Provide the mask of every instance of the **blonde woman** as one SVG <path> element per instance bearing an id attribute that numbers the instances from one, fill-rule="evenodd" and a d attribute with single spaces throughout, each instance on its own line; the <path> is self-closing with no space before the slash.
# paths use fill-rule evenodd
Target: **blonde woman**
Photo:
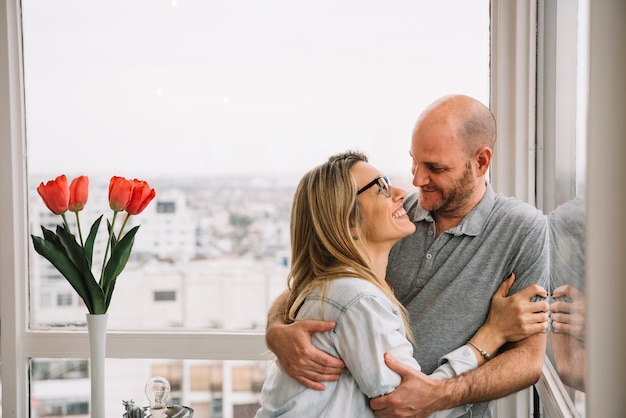
<path id="1" fill-rule="evenodd" d="M 310 389 L 289 377 L 277 362 L 265 381 L 261 396 L 261 407 L 256 413 L 257 418 L 274 417 L 375 417 L 369 405 L 370 399 L 390 392 L 400 384 L 400 376 L 388 368 L 384 361 L 384 353 L 390 353 L 398 360 L 419 370 L 420 366 L 414 357 L 406 311 L 396 298 L 385 276 L 389 253 L 394 243 L 416 230 L 401 204 L 407 192 L 391 185 L 388 179 L 372 166 L 364 154 L 349 151 L 329 158 L 326 162 L 305 174 L 295 192 L 291 215 L 292 266 L 288 278 L 288 290 L 282 297 L 282 320 L 289 323 L 303 319 L 314 319 L 335 322 L 332 331 L 312 334 L 312 342 L 316 347 L 342 360 L 348 370 L 336 381 L 328 382 L 324 391 Z M 440 367 L 430 376 L 437 378 L 453 377 L 476 367 L 489 359 L 475 349 L 494 354 L 505 340 L 503 336 L 483 326 L 472 339 L 473 347 L 465 345 L 441 358 Z M 457 417 L 467 412 L 467 405 L 432 415 L 439 417 Z"/>

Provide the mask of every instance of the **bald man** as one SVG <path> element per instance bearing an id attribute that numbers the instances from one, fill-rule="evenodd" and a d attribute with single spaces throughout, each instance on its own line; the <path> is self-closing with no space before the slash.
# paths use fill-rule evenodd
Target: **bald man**
<path id="1" fill-rule="evenodd" d="M 436 411 L 471 403 L 467 417 L 491 417 L 490 401 L 529 387 L 539 379 L 545 353 L 548 304 L 535 298 L 545 298 L 549 274 L 547 217 L 531 205 L 494 192 L 486 178 L 496 138 L 495 119 L 491 111 L 476 99 L 461 94 L 438 99 L 420 115 L 414 127 L 410 149 L 413 183 L 419 190 L 405 200 L 404 205 L 416 228 L 415 233 L 397 243 L 390 255 L 387 274 L 397 297 L 407 309 L 415 338 L 414 356 L 422 366 L 422 372 L 406 367 L 387 355 L 387 365 L 402 376 L 402 384 L 391 393 L 371 400 L 370 404 L 377 417 L 426 417 Z M 333 325 L 307 322 L 284 325 L 269 313 L 267 343 L 290 376 L 310 387 L 322 389 L 320 382 L 337 379 L 342 370 L 342 362 L 318 352 L 306 342 L 306 333 L 330 331 Z M 443 355 L 466 343 L 485 321 L 511 321 L 511 335 L 497 353 L 489 353 L 477 346 L 473 348 L 488 361 L 473 371 L 445 380 L 435 380 L 426 376 L 434 370 Z M 516 278 L 509 292 L 494 302 L 503 306 L 498 314 L 490 313 L 490 301 L 500 284 L 514 272 Z"/>

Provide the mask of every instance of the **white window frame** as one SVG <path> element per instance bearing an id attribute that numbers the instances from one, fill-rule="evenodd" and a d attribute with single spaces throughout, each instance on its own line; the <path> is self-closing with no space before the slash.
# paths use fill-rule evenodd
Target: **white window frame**
<path id="1" fill-rule="evenodd" d="M 490 107 L 497 121 L 497 136 L 490 176 L 491 182 L 496 192 L 515 197 L 534 205 L 536 201 L 535 179 L 536 173 L 535 121 L 537 5 L 536 1 L 530 0 L 519 1 L 491 0 L 491 22 Z M 527 417 L 531 415 L 532 395 L 532 388 L 508 396 L 494 403 L 494 418 Z"/>
<path id="2" fill-rule="evenodd" d="M 623 344 L 606 342 L 624 341 L 626 333 L 622 323 L 626 313 L 623 295 L 626 291 L 626 281 L 622 280 L 626 265 L 622 243 L 626 230 L 626 218 L 623 214 L 626 198 L 622 181 L 626 178 L 626 140 L 626 118 L 623 110 L 626 106 L 626 50 L 620 40 L 626 39 L 626 2 L 611 0 L 591 0 L 585 5 L 588 9 L 589 54 L 580 65 L 586 65 L 589 73 L 587 105 L 585 129 L 588 140 L 585 147 L 585 228 L 585 277 L 587 326 L 586 331 L 586 396 L 585 417 L 619 416 L 626 408 L 626 399 L 622 393 L 626 383 L 626 358 L 622 353 Z M 494 188 L 502 192 L 532 202 L 530 198 L 534 180 L 532 162 L 524 145 L 533 145 L 530 127 L 534 122 L 533 113 L 537 110 L 538 130 L 538 170 L 543 182 L 537 190 L 541 206 L 548 207 L 556 202 L 545 200 L 551 193 L 543 187 L 554 183 L 547 159 L 558 158 L 558 151 L 542 148 L 552 135 L 568 135 L 542 123 L 549 117 L 570 117 L 558 103 L 550 111 L 542 107 L 536 109 L 527 99 L 534 96 L 533 84 L 535 52 L 532 45 L 535 40 L 536 0 L 518 1 L 492 0 L 491 104 L 499 124 L 493 175 Z M 548 417 L 576 417 L 577 413 L 550 363 L 545 363 L 542 377 L 536 386 Z M 512 400 L 508 398 L 496 403 L 496 417 L 530 417 L 522 399 Z M 570 80 L 561 78 L 557 68 L 554 80 L 545 79 L 541 73 L 537 75 L 542 93 L 551 89 L 559 95 L 573 92 Z M 570 30 L 561 28 L 553 28 L 557 35 L 552 46 L 541 37 L 537 42 L 543 54 L 557 54 L 556 45 L 564 40 L 558 37 Z M 561 50 L 556 65 L 571 66 L 571 56 Z M 556 2 L 571 16 L 570 4 L 566 0 Z M 564 24 L 563 15 L 558 15 L 559 24 Z M 549 25 L 557 22 L 540 22 Z"/>
<path id="3" fill-rule="evenodd" d="M 532 0 L 515 1 L 491 0 L 491 24 L 490 107 L 497 121 L 497 137 L 491 169 L 491 181 L 495 191 L 514 197 L 535 205 L 535 121 L 537 4 Z"/>
<path id="4" fill-rule="evenodd" d="M 547 3 L 543 0 L 509 1 L 492 0 L 491 5 L 491 101 L 490 106 L 497 120 L 497 139 L 491 171 L 492 183 L 496 191 L 526 201 L 547 213 L 555 207 L 555 141 L 556 135 L 575 137 L 575 132 L 562 132 L 576 125 L 576 80 L 571 69 L 576 67 L 576 48 L 570 47 L 577 42 L 570 35 L 577 32 L 577 1 L 559 0 Z M 579 416 L 566 390 L 550 362 L 546 357 L 540 381 L 535 387 L 541 399 L 543 411 L 551 418 L 574 418 Z M 497 401 L 493 410 L 496 417 L 527 417 L 541 412 L 532 410 L 534 389 L 530 388 Z M 543 59 L 546 55 L 555 56 L 554 67 L 546 70 Z M 550 18 L 554 18 L 547 23 L 544 19 L 548 8 L 552 8 Z M 557 161 L 571 162 L 576 160 L 563 158 Z M 568 152 L 577 152 L 574 145 Z M 554 74 L 567 74 L 565 78 Z"/>

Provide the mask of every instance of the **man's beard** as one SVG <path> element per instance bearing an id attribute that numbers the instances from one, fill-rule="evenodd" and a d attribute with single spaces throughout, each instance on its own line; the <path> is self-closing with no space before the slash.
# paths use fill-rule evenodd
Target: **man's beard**
<path id="1" fill-rule="evenodd" d="M 460 177 L 453 183 L 453 187 L 446 191 L 439 190 L 443 197 L 437 202 L 433 202 L 429 208 L 425 208 L 422 204 L 421 195 L 417 203 L 424 209 L 429 211 L 434 214 L 442 214 L 453 213 L 460 208 L 463 207 L 472 195 L 475 189 L 474 177 L 471 168 L 468 162 L 465 170 Z"/>

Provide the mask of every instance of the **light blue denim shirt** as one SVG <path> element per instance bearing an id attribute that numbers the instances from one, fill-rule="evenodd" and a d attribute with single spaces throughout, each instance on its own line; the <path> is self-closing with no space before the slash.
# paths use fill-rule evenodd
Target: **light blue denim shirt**
<path id="1" fill-rule="evenodd" d="M 261 392 L 261 407 L 256 413 L 257 418 L 276 417 L 292 418 L 313 417 L 345 418 L 356 417 L 375 417 L 369 406 L 369 399 L 391 392 L 400 384 L 400 376 L 388 368 L 384 362 L 384 354 L 389 353 L 405 364 L 420 370 L 420 366 L 413 357 L 413 348 L 407 336 L 400 312 L 378 287 L 364 280 L 353 278 L 335 279 L 328 284 L 324 295 L 318 290 L 308 297 L 298 313 L 298 319 L 318 319 L 337 322 L 333 331 L 312 334 L 313 344 L 322 350 L 344 361 L 348 370 L 337 382 L 325 382 L 326 390 L 320 391 L 309 389 L 289 377 L 275 360 Z M 440 366 L 430 377 L 442 379 L 460 374 L 477 367 L 476 357 L 470 348 L 463 346 L 441 358 Z M 456 417 L 465 414 L 471 405 L 466 405 L 454 409 L 439 412 L 432 417 Z"/>

